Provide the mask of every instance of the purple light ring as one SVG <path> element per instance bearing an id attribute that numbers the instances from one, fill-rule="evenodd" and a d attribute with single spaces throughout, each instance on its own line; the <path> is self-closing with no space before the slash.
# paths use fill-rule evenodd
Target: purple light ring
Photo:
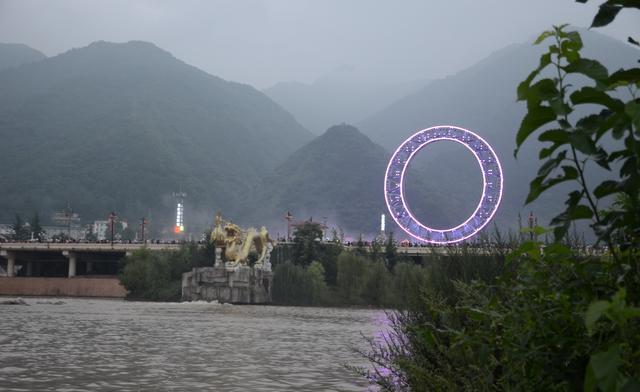
<path id="1" fill-rule="evenodd" d="M 474 150 L 473 150 L 467 145 L 461 141 L 453 138 L 445 137 L 440 137 L 435 139 L 429 139 L 412 152 L 405 162 L 401 175 L 401 180 L 400 195 L 404 208 L 415 223 L 416 223 L 423 228 L 430 231 L 443 233 L 448 232 L 452 232 L 464 226 L 473 219 L 480 208 L 485 197 L 485 190 L 487 182 L 486 179 L 486 175 L 482 167 L 481 161 Z M 468 219 L 461 224 L 453 228 L 447 229 L 437 229 L 428 227 L 424 225 L 411 213 L 411 209 L 407 206 L 404 197 L 404 175 L 406 170 L 409 165 L 411 160 L 415 154 L 421 150 L 429 144 L 445 140 L 453 141 L 461 144 L 470 151 L 471 151 L 478 163 L 483 179 L 483 188 L 482 195 L 474 212 L 470 215 Z"/>
<path id="2" fill-rule="evenodd" d="M 459 127 L 446 125 L 431 127 L 420 131 L 411 136 L 396 149 L 387 167 L 384 185 L 385 201 L 394 221 L 409 235 L 421 241 L 433 243 L 455 243 L 471 237 L 484 227 L 494 216 L 501 201 L 502 196 L 503 182 L 502 168 L 499 160 L 493 149 L 483 138 L 471 131 Z M 399 160 L 398 155 L 406 145 L 428 132 L 434 130 L 441 130 L 450 134 L 452 129 L 462 132 L 460 136 L 463 140 L 453 139 L 471 150 L 479 163 L 483 177 L 483 195 L 473 215 L 462 224 L 447 230 L 440 230 L 428 228 L 419 222 L 411 213 L 407 206 L 403 196 L 404 178 L 404 172 L 410 160 L 414 154 L 427 144 L 435 141 L 449 138 L 437 135 L 425 141 L 420 141 L 420 145 L 410 152 L 410 156 L 404 161 L 403 169 L 399 171 L 400 181 L 396 181 L 400 193 L 399 200 L 402 204 L 402 210 L 397 211 L 391 206 L 393 202 L 389 193 L 387 183 L 396 180 L 397 174 L 389 176 L 395 160 Z M 476 216 L 478 210 L 483 204 L 486 194 L 487 183 L 486 176 L 490 169 L 484 167 L 479 156 L 464 140 L 469 135 L 475 137 L 480 143 L 481 149 L 486 147 L 497 168 L 498 173 L 490 173 L 493 178 L 499 178 L 499 186 L 497 192 L 497 200 L 493 201 L 492 197 L 488 197 L 487 204 L 491 211 L 488 217 Z M 466 235 L 462 235 L 450 240 L 435 240 L 424 238 L 414 233 L 398 220 L 395 214 L 400 215 L 404 212 L 408 214 L 411 221 L 406 225 L 413 223 L 430 233 L 434 232 L 439 234 L 450 232 L 456 237 L 456 231 L 467 224 L 476 217 L 482 222 L 477 227 L 472 225 L 472 232 Z"/>

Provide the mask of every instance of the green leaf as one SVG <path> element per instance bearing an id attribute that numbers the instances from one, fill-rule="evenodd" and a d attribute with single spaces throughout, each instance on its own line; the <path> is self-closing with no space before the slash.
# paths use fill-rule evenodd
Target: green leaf
<path id="1" fill-rule="evenodd" d="M 579 174 L 577 169 L 575 167 L 571 166 L 562 166 L 562 168 L 564 172 L 564 177 L 568 179 L 574 179 L 578 178 Z"/>
<path id="2" fill-rule="evenodd" d="M 581 58 L 572 62 L 566 66 L 561 68 L 568 73 L 577 73 L 582 74 L 590 78 L 598 81 L 602 81 L 608 79 L 608 72 L 607 68 L 595 60 Z"/>
<path id="3" fill-rule="evenodd" d="M 553 36 L 556 33 L 552 30 L 547 30 L 540 34 L 534 42 L 534 45 L 538 45 L 539 44 L 549 37 Z"/>
<path id="4" fill-rule="evenodd" d="M 637 121 L 640 117 L 640 99 L 637 101 L 633 101 L 633 100 L 626 103 L 625 108 L 625 114 L 626 114 L 630 117 L 632 122 Z"/>
<path id="5" fill-rule="evenodd" d="M 557 116 L 563 116 L 567 115 L 571 113 L 573 109 L 558 96 L 554 99 L 549 100 L 549 106 L 553 109 Z"/>
<path id="6" fill-rule="evenodd" d="M 546 148 L 541 149 L 539 153 L 539 159 L 541 160 L 547 158 L 552 155 L 555 150 L 563 144 L 557 143 L 556 143 L 551 146 Z"/>
<path id="7" fill-rule="evenodd" d="M 572 220 L 587 219 L 591 219 L 593 216 L 593 212 L 590 207 L 589 207 L 585 205 L 579 205 L 572 209 L 569 215 L 570 219 Z"/>
<path id="8" fill-rule="evenodd" d="M 583 42 L 579 33 L 580 32 L 574 31 L 572 31 L 567 33 L 567 35 L 568 41 L 572 43 L 573 44 L 569 47 L 572 49 L 576 49 L 574 50 L 578 51 L 583 48 Z"/>
<path id="9" fill-rule="evenodd" d="M 526 204 L 530 203 L 539 197 L 539 195 L 548 189 L 560 183 L 578 178 L 578 172 L 573 166 L 562 166 L 563 174 L 545 181 L 546 178 L 551 171 L 558 166 L 561 161 L 556 158 L 553 158 L 546 162 L 539 171 L 539 175 L 530 184 L 530 191 L 525 202 Z"/>
<path id="10" fill-rule="evenodd" d="M 529 107 L 533 107 L 537 106 L 542 101 L 547 101 L 559 96 L 559 93 L 554 82 L 550 79 L 543 79 L 530 86 L 528 91 L 526 97 Z"/>
<path id="11" fill-rule="evenodd" d="M 571 145 L 579 151 L 587 155 L 592 155 L 596 153 L 597 149 L 594 141 L 590 138 L 588 134 L 583 132 L 577 131 L 572 133 L 571 133 L 570 137 Z"/>
<path id="12" fill-rule="evenodd" d="M 589 336 L 592 336 L 594 332 L 594 328 L 596 323 L 610 306 L 610 301 L 602 300 L 591 302 L 588 308 L 585 317 L 585 323 Z"/>
<path id="13" fill-rule="evenodd" d="M 618 344 L 613 344 L 606 352 L 602 352 L 592 355 L 587 368 L 592 372 L 592 379 L 589 386 L 585 378 L 585 390 L 594 390 L 594 385 L 590 384 L 593 383 L 603 391 L 612 391 L 616 390 L 616 385 L 621 375 L 618 369 L 622 365 L 622 361 L 620 357 L 622 350 Z"/>
<path id="14" fill-rule="evenodd" d="M 626 382 L 622 387 L 620 391 L 621 392 L 635 392 L 640 391 L 640 381 L 634 378 L 629 378 Z"/>
<path id="15" fill-rule="evenodd" d="M 542 126 L 556 119 L 556 114 L 550 107 L 544 106 L 538 106 L 534 108 L 530 108 L 528 112 L 523 119 L 519 130 L 516 137 L 517 148 L 514 153 L 515 157 L 520 147 L 530 134 Z"/>
<path id="16" fill-rule="evenodd" d="M 527 99 L 530 84 L 538 75 L 542 69 L 544 69 L 551 61 L 551 53 L 545 53 L 540 57 L 540 61 L 538 67 L 529 74 L 526 79 L 519 84 L 517 88 L 517 101 L 521 101 Z"/>
<path id="17" fill-rule="evenodd" d="M 609 84 L 613 86 L 622 85 L 634 84 L 640 82 L 640 68 L 634 68 L 626 70 L 622 69 L 615 72 L 609 77 Z"/>
<path id="18" fill-rule="evenodd" d="M 611 97 L 606 93 L 593 87 L 583 87 L 583 88 L 572 93 L 570 97 L 571 101 L 574 105 L 585 104 L 598 104 L 606 107 L 612 111 L 616 112 L 620 112 L 624 110 L 624 103 L 617 99 Z"/>
<path id="19" fill-rule="evenodd" d="M 571 206 L 564 212 L 555 217 L 550 221 L 551 225 L 556 225 L 564 223 L 568 227 L 567 223 L 576 220 L 587 219 L 591 219 L 593 216 L 593 212 L 589 206 L 583 205 L 577 205 L 575 206 Z"/>
<path id="20" fill-rule="evenodd" d="M 540 167 L 537 174 L 540 176 L 545 177 L 553 170 L 558 167 L 561 162 L 566 158 L 566 153 L 564 150 L 555 157 L 548 160 Z"/>
<path id="21" fill-rule="evenodd" d="M 537 139 L 542 142 L 553 142 L 565 144 L 565 143 L 569 143 L 570 139 L 570 132 L 563 129 L 554 129 L 543 132 Z"/>
<path id="22" fill-rule="evenodd" d="M 598 12 L 594 18 L 592 22 L 591 27 L 602 27 L 607 25 L 613 21 L 622 8 L 618 6 L 609 5 L 605 3 L 606 4 L 601 5 Z"/>
<path id="23" fill-rule="evenodd" d="M 620 184 L 616 181 L 610 180 L 606 180 L 601 183 L 595 188 L 593 193 L 596 198 L 600 199 L 609 195 L 619 192 L 618 185 Z"/>

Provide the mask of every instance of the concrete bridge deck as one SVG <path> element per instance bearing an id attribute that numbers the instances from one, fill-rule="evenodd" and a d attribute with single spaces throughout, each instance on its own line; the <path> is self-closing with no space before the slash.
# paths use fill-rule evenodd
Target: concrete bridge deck
<path id="1" fill-rule="evenodd" d="M 90 252 L 128 252 L 145 247 L 152 251 L 173 250 L 178 250 L 181 244 L 155 243 L 113 243 L 78 243 L 28 242 L 9 242 L 7 243 L 0 243 L 0 251 L 67 251 Z"/>

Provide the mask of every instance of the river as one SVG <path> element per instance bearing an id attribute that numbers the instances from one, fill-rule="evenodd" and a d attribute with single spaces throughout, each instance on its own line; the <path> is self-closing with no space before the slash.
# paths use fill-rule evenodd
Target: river
<path id="1" fill-rule="evenodd" d="M 49 390 L 54 391 L 136 391 L 147 390 L 170 391 L 207 390 L 232 391 L 276 391 L 367 390 L 366 382 L 345 368 L 343 364 L 366 365 L 366 361 L 351 349 L 367 347 L 362 336 L 374 336 L 384 325 L 384 313 L 376 310 L 263 306 L 240 306 L 198 303 L 159 303 L 85 299 L 25 298 L 28 305 L 0 305 L 0 390 L 15 391 Z"/>

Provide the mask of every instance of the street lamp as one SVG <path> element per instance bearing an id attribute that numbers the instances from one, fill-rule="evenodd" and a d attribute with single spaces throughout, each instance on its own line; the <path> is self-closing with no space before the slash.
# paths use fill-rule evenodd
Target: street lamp
<path id="1" fill-rule="evenodd" d="M 145 241 L 145 226 L 147 223 L 146 219 L 147 218 L 143 217 L 141 219 L 141 232 L 142 242 L 144 245 Z"/>
<path id="2" fill-rule="evenodd" d="M 286 242 L 290 242 L 290 234 L 291 222 L 293 218 L 293 216 L 288 210 L 287 213 L 284 218 L 287 222 L 287 237 Z"/>
<path id="3" fill-rule="evenodd" d="M 110 227 L 111 235 L 111 244 L 113 247 L 114 239 L 114 226 L 115 220 L 117 216 L 115 212 L 112 211 L 109 216 Z"/>

